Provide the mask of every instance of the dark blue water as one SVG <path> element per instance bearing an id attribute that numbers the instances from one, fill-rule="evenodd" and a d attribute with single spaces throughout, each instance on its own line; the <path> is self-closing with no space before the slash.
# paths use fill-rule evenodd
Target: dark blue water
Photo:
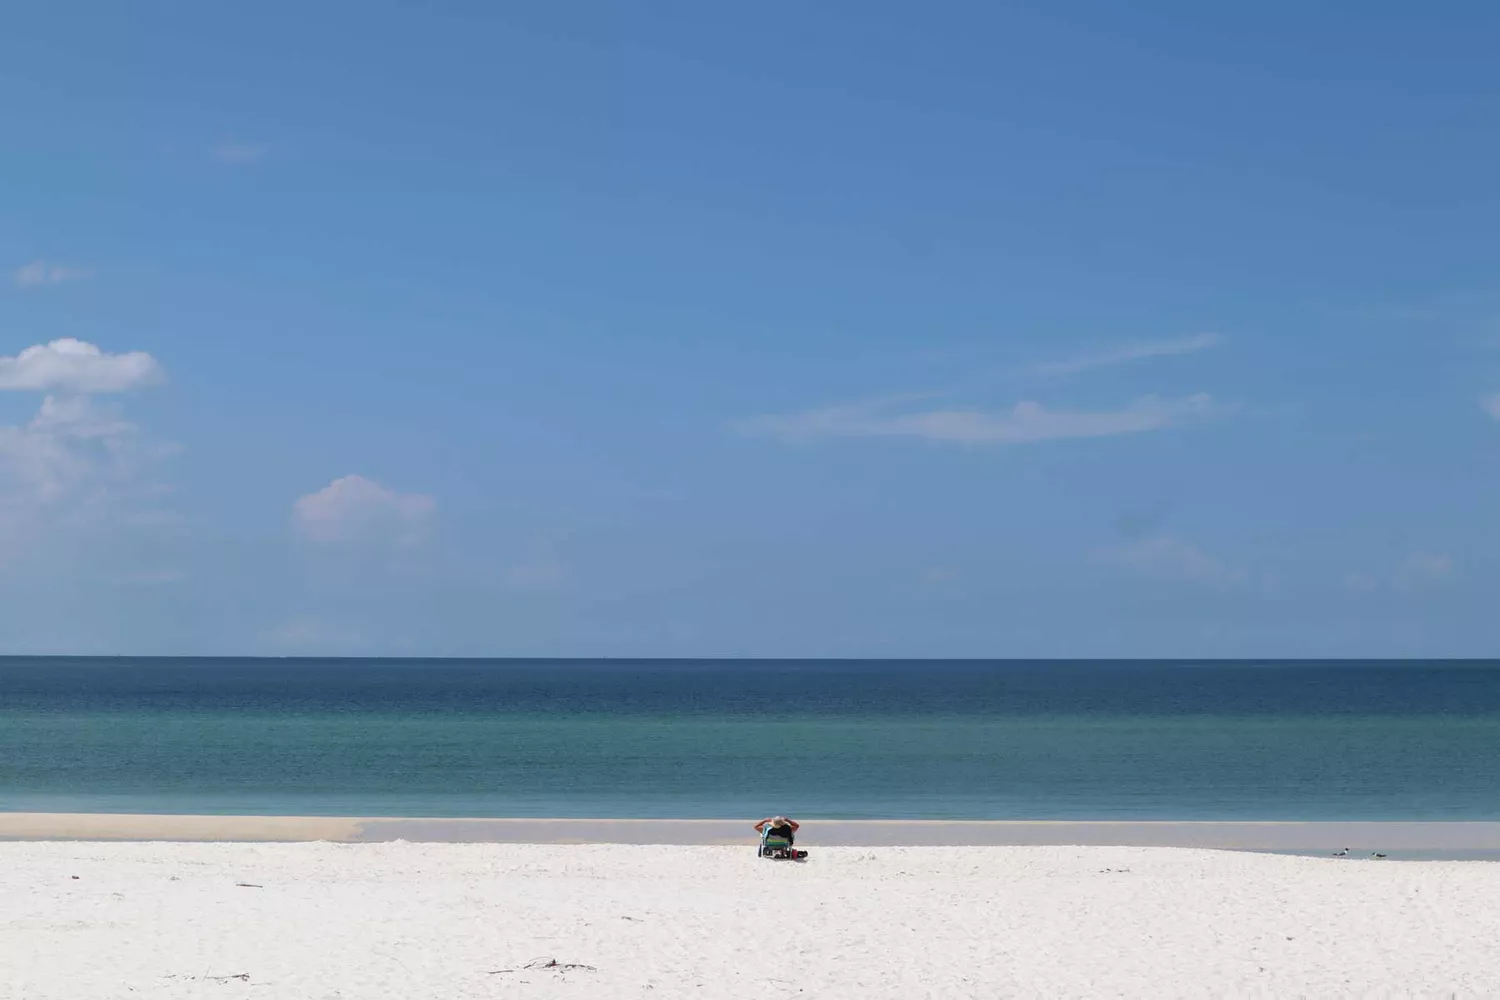
<path id="1" fill-rule="evenodd" d="M 197 660 L 0 658 L 0 810 L 471 816 L 742 816 L 776 811 L 820 817 L 1023 818 L 1500 819 L 1500 662 L 1254 663 L 1066 662 Z"/>

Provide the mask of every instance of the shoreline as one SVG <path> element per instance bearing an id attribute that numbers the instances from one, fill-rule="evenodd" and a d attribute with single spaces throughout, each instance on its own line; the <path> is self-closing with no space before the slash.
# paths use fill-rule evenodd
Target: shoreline
<path id="1" fill-rule="evenodd" d="M 173 841 L 177 842 L 492 843 L 530 844 L 741 845 L 754 842 L 753 818 L 715 819 L 429 818 L 63 813 L 0 813 L 0 841 Z M 1500 821 L 1049 821 L 823 820 L 805 817 L 799 841 L 808 847 L 937 846 L 1073 846 L 1172 847 L 1322 854 L 1346 847 L 1429 857 L 1500 854 Z"/>

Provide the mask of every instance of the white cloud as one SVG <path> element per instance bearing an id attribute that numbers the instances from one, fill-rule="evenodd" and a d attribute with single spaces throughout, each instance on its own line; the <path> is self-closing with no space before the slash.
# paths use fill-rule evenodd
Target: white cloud
<path id="1" fill-rule="evenodd" d="M 48 396 L 32 419 L 22 424 L 0 426 L 0 569 L 34 580 L 51 578 L 69 580 L 106 577 L 127 577 L 136 572 L 137 556 L 155 562 L 163 555 L 159 543 L 169 537 L 177 522 L 170 512 L 159 507 L 165 490 L 156 474 L 159 462 L 170 450 L 147 437 L 136 425 L 88 397 L 62 398 Z"/>
<path id="2" fill-rule="evenodd" d="M 1103 561 L 1124 566 L 1148 576 L 1208 584 L 1225 585 L 1241 582 L 1245 575 L 1226 566 L 1221 561 L 1188 542 L 1172 536 L 1156 536 L 1127 544 L 1097 551 L 1096 556 Z"/>
<path id="3" fill-rule="evenodd" d="M 39 259 L 17 268 L 13 273 L 13 282 L 22 287 L 34 287 L 50 285 L 56 285 L 89 277 L 91 272 L 78 268 L 65 266 Z"/>
<path id="4" fill-rule="evenodd" d="M 243 165 L 260 161 L 270 152 L 268 144 L 233 140 L 225 140 L 214 145 L 209 152 L 212 158 L 224 164 Z"/>
<path id="5" fill-rule="evenodd" d="M 1500 394 L 1495 394 L 1481 400 L 1480 405 L 1491 417 L 1500 420 Z"/>
<path id="6" fill-rule="evenodd" d="M 0 357 L 0 390 L 27 391 L 56 391 L 79 394 L 120 392 L 159 381 L 164 376 L 161 367 L 150 354 L 140 351 L 109 355 L 93 344 L 70 338 L 62 338 L 46 344 L 28 347 L 13 357 Z"/>
<path id="7" fill-rule="evenodd" d="M 152 563 L 162 558 L 154 543 L 177 521 L 159 505 L 166 488 L 154 475 L 158 462 L 173 450 L 151 439 L 109 401 L 99 401 L 92 393 L 117 391 L 154 380 L 161 370 L 146 354 L 108 355 L 80 341 L 59 341 L 0 359 L 0 390 L 50 392 L 42 397 L 36 413 L 24 423 L 0 426 L 0 561 L 29 579 L 122 579 L 147 567 L 134 567 L 132 554 L 147 552 Z"/>
<path id="8" fill-rule="evenodd" d="M 743 423 L 745 429 L 790 438 L 863 437 L 903 437 L 945 442 L 1003 445 L 1075 438 L 1093 438 L 1154 431 L 1213 414 L 1217 410 L 1208 394 L 1199 394 L 1176 401 L 1149 396 L 1119 410 L 1095 411 L 1050 410 L 1035 402 L 1021 402 L 1007 412 L 951 409 L 893 412 L 875 403 L 828 407 L 792 414 L 763 416 Z"/>
<path id="9" fill-rule="evenodd" d="M 141 442 L 136 426 L 84 397 L 62 398 L 47 396 L 31 422 L 18 426 L 0 426 L 0 480 L 9 478 L 9 489 L 5 494 L 11 503 L 49 503 L 66 498 L 84 499 L 88 494 L 115 489 L 135 475 L 153 452 Z"/>
<path id="10" fill-rule="evenodd" d="M 335 480 L 323 489 L 299 498 L 293 508 L 294 521 L 304 537 L 316 543 L 330 545 L 387 544 L 406 547 L 418 544 L 425 539 L 435 512 L 435 499 L 427 495 L 397 492 L 358 475 L 349 475 Z"/>
<path id="11" fill-rule="evenodd" d="M 1195 354 L 1220 346 L 1226 342 L 1226 338 L 1216 333 L 1204 333 L 1187 337 L 1156 341 L 1140 342 L 1114 349 L 1078 356 L 1068 360 L 1040 365 L 1035 368 L 1036 373 L 1044 376 L 1059 377 L 1077 374 L 1087 371 L 1153 358 Z"/>

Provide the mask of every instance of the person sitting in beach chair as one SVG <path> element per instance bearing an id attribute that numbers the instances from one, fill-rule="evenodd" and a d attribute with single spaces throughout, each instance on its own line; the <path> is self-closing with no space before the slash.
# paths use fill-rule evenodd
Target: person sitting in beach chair
<path id="1" fill-rule="evenodd" d="M 798 860 L 807 856 L 807 852 L 794 849 L 795 834 L 801 825 L 795 821 L 783 816 L 774 816 L 763 819 L 755 824 L 754 828 L 761 836 L 758 857 Z"/>

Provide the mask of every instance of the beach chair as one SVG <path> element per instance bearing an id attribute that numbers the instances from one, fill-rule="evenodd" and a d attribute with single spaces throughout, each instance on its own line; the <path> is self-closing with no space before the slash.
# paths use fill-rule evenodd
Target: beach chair
<path id="1" fill-rule="evenodd" d="M 807 852 L 795 849 L 792 842 L 789 838 L 772 833 L 772 827 L 767 825 L 762 831 L 757 857 L 787 860 L 801 860 L 807 858 Z"/>

